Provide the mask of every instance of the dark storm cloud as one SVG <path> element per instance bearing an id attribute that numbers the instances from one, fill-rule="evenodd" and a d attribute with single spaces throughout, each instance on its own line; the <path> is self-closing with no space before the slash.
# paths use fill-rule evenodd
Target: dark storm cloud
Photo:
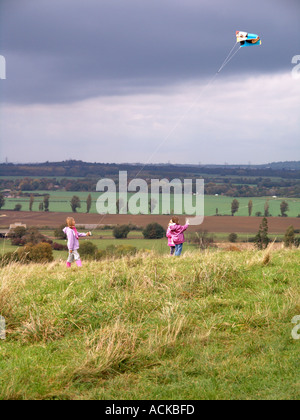
<path id="1" fill-rule="evenodd" d="M 263 40 L 263 48 L 243 49 L 228 70 L 224 70 L 225 75 L 280 72 L 290 69 L 292 56 L 299 53 L 299 28 L 300 2 L 296 0 L 255 0 L 248 2 L 233 0 L 87 0 L 1 0 L 1 35 L 0 54 L 5 56 L 7 61 L 7 80 L 0 85 L 2 101 L 17 103 L 66 103 L 103 95 L 123 95 L 153 91 L 191 80 L 210 77 L 216 72 L 232 46 L 235 38 L 235 30 L 244 30 L 260 34 Z"/>

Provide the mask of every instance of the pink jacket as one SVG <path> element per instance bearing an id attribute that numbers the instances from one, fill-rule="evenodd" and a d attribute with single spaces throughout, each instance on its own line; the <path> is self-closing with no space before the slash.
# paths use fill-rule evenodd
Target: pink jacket
<path id="1" fill-rule="evenodd" d="M 166 235 L 168 239 L 168 245 L 169 247 L 173 247 L 175 246 L 174 241 L 173 241 L 171 232 L 170 228 L 171 224 L 168 228 Z"/>
<path id="2" fill-rule="evenodd" d="M 170 230 L 170 234 L 175 245 L 177 245 L 181 244 L 185 242 L 184 233 L 188 228 L 189 226 L 188 224 L 184 226 L 173 224 L 175 225 L 170 225 L 169 230 Z"/>

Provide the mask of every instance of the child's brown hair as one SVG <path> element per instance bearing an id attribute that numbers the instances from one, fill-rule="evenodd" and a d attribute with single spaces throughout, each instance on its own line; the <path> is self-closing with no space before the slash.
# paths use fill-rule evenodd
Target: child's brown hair
<path id="1" fill-rule="evenodd" d="M 176 224 L 177 225 L 179 225 L 179 218 L 177 216 L 173 216 L 172 218 L 172 222 Z"/>

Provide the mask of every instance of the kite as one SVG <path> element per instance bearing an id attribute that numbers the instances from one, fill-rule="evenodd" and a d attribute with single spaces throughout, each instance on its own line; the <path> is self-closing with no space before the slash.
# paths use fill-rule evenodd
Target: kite
<path id="1" fill-rule="evenodd" d="M 237 41 L 241 46 L 242 47 L 260 46 L 262 42 L 259 36 L 255 34 L 250 34 L 246 32 L 237 31 L 236 33 Z"/>

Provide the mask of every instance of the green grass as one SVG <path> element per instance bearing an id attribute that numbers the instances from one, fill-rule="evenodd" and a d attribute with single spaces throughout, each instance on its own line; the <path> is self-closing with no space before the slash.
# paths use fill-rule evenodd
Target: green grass
<path id="1" fill-rule="evenodd" d="M 85 262 L 82 269 L 73 268 L 67 271 L 64 264 L 57 261 L 47 265 L 12 265 L 0 269 L 0 314 L 5 317 L 7 328 L 7 339 L 0 341 L 0 399 L 119 399 L 174 400 L 257 399 L 296 400 L 300 398 L 299 371 L 299 358 L 300 342 L 292 339 L 292 317 L 300 315 L 299 264 L 299 250 L 276 251 L 231 253 L 218 251 L 195 254 L 187 253 L 180 259 L 159 256 L 155 253 L 139 254 L 134 257 L 98 262 Z M 271 259 L 267 265 L 267 253 Z"/>
<path id="2" fill-rule="evenodd" d="M 253 216 L 258 212 L 264 213 L 264 207 L 267 200 L 269 200 L 270 210 L 270 214 L 275 217 L 281 214 L 280 209 L 280 205 L 283 200 L 287 201 L 289 205 L 289 210 L 287 213 L 289 217 L 297 217 L 300 212 L 300 198 L 285 198 L 281 197 L 273 200 L 271 197 L 255 197 L 251 198 L 247 197 L 238 197 L 237 199 L 241 205 L 237 216 L 248 216 L 248 203 L 250 199 L 253 201 Z M 86 200 L 89 193 L 87 192 L 43 191 L 39 191 L 40 194 L 50 194 L 50 205 L 49 210 L 52 212 L 71 212 L 70 202 L 73 196 L 76 195 L 81 199 L 81 209 L 78 209 L 78 213 L 86 213 Z M 231 204 L 234 198 L 235 197 L 217 196 L 211 196 L 205 195 L 204 202 L 205 212 L 205 216 L 212 216 L 216 214 L 216 209 L 218 209 L 218 213 L 222 215 L 231 215 Z M 3 209 L 1 210 L 13 210 L 16 204 L 21 204 L 23 211 L 29 211 L 29 198 L 12 199 L 8 198 Z M 91 213 L 97 213 L 96 202 L 99 197 L 99 193 L 95 192 L 91 193 L 93 202 L 92 201 Z M 33 211 L 38 211 L 39 205 L 43 200 L 42 196 L 34 199 Z M 171 211 L 174 207 L 174 203 L 173 196 L 171 196 Z M 128 194 L 129 199 L 134 194 Z M 159 197 L 162 201 L 162 196 Z"/>

